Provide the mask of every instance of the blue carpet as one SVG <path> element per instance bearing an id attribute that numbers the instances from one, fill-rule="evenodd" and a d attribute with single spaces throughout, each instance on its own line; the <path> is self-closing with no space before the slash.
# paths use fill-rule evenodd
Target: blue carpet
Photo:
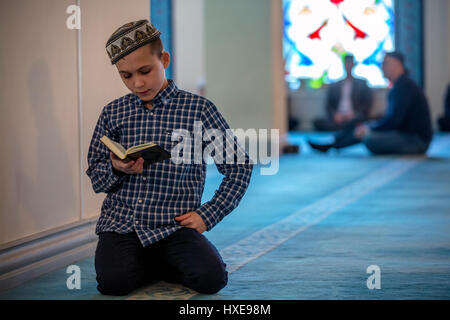
<path id="1" fill-rule="evenodd" d="M 82 272 L 81 290 L 68 290 L 66 286 L 67 273 L 65 268 L 50 273 L 1 294 L 0 299 L 286 299 L 290 300 L 309 299 L 450 299 L 450 209 L 447 202 L 450 197 L 450 147 L 448 135 L 437 134 L 426 158 L 405 159 L 406 164 L 413 162 L 411 168 L 335 211 L 330 215 L 311 223 L 307 228 L 232 272 L 227 286 L 216 295 L 202 295 L 181 286 L 160 282 L 138 290 L 125 297 L 102 296 L 97 292 L 93 257 L 76 262 Z M 380 170 L 400 158 L 391 156 L 371 156 L 362 144 L 326 155 L 311 151 L 304 139 L 318 134 L 294 133 L 289 136 L 291 143 L 301 144 L 302 154 L 283 156 L 280 160 L 280 171 L 274 176 L 261 176 L 259 166 L 255 167 L 250 186 L 239 207 L 206 235 L 221 252 L 252 237 L 260 231 L 276 225 L 300 209 L 311 206 Z M 204 201 L 210 199 L 222 178 L 213 165 L 208 170 Z M 366 283 L 368 276 L 366 270 L 369 265 L 378 265 L 381 271 L 381 289 L 368 290 Z M 246 248 L 257 252 L 259 248 Z M 312 214 L 304 217 L 316 217 Z"/>

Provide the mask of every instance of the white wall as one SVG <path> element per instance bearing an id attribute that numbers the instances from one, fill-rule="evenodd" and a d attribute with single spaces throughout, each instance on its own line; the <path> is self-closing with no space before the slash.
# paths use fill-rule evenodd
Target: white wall
<path id="1" fill-rule="evenodd" d="M 431 1 L 424 1 L 424 30 L 424 41 L 425 51 L 424 55 L 425 79 L 425 93 L 428 99 L 432 113 L 433 125 L 436 126 L 436 118 L 443 114 L 443 104 L 446 87 L 450 80 L 450 22 L 448 21 L 450 16 L 450 0 L 433 0 Z"/>
<path id="2" fill-rule="evenodd" d="M 450 79 L 450 19 L 448 19 L 450 16 L 450 1 L 448 0 L 447 1 L 447 20 L 446 18 L 447 24 L 446 28 L 447 40 L 447 71 L 449 76 L 448 76 Z"/>
<path id="3" fill-rule="evenodd" d="M 174 56 L 172 60 L 174 64 L 174 77 L 177 84 L 180 88 L 195 93 L 199 93 L 199 84 L 204 83 L 205 77 L 204 18 L 204 0 L 173 0 L 173 44 Z"/>
<path id="4" fill-rule="evenodd" d="M 81 208 L 80 203 L 79 133 L 77 87 L 77 51 L 76 32 L 66 29 L 66 8 L 76 1 L 39 0 L 18 0 L 16 1 L 0 1 L 0 36 L 2 40 L 2 48 L 0 52 L 0 71 L 1 75 L 0 102 L 2 113 L 0 120 L 0 147 L 2 154 L 0 162 L 0 245 L 8 242 L 79 220 Z"/>
<path id="5" fill-rule="evenodd" d="M 17 244 L 24 239 L 80 222 L 87 218 L 98 216 L 103 195 L 95 195 L 85 173 L 87 166 L 86 156 L 93 130 L 101 109 L 105 104 L 128 92 L 110 62 L 104 48 L 109 35 L 123 23 L 140 18 L 150 18 L 149 0 L 81 0 L 81 42 L 77 30 L 70 30 L 65 26 L 68 15 L 65 11 L 69 5 L 77 4 L 76 0 L 0 0 L 0 36 L 2 40 L 0 55 L 0 104 L 2 112 L 0 119 L 0 149 L 3 153 L 0 162 L 0 247 L 7 247 L 13 243 Z M 81 61 L 78 55 L 78 48 L 81 48 Z"/>
<path id="6" fill-rule="evenodd" d="M 272 124 L 272 100 L 270 60 L 271 53 L 270 38 L 270 8 L 268 0 L 206 0 L 205 5 L 205 21 L 206 77 L 207 81 L 206 96 L 215 102 L 233 128 L 270 128 Z"/>
<path id="7" fill-rule="evenodd" d="M 205 26 L 206 96 L 214 101 L 229 122 L 232 128 L 279 128 L 281 135 L 284 135 L 286 119 L 285 115 L 286 101 L 284 94 L 284 85 L 280 86 L 279 80 L 283 77 L 283 68 L 281 52 L 282 21 L 281 16 L 281 1 L 273 0 L 206 0 L 205 5 Z M 276 16 L 271 14 L 277 10 Z"/>

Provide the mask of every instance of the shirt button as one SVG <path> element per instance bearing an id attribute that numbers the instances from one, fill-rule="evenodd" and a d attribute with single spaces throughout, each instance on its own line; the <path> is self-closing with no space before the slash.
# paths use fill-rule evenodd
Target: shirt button
<path id="1" fill-rule="evenodd" d="M 139 198 L 138 203 L 142 203 L 143 201 L 144 200 L 140 199 Z"/>
<path id="2" fill-rule="evenodd" d="M 135 224 L 138 225 L 139 223 L 139 221 L 135 221 Z"/>
<path id="3" fill-rule="evenodd" d="M 143 177 L 143 181 L 146 181 L 146 179 L 147 178 Z"/>
<path id="4" fill-rule="evenodd" d="M 153 112 L 150 112 L 150 115 L 153 115 Z"/>

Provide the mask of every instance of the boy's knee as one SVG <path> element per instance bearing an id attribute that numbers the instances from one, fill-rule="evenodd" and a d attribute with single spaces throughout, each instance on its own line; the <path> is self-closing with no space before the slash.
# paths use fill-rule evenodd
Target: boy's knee
<path id="1" fill-rule="evenodd" d="M 225 266 L 216 266 L 214 267 L 210 266 L 206 266 L 200 270 L 199 270 L 187 281 L 186 285 L 191 288 L 200 293 L 205 294 L 213 294 L 218 292 L 227 285 L 228 281 L 228 273 L 225 269 Z"/>
<path id="2" fill-rule="evenodd" d="M 132 285 L 128 279 L 125 274 L 116 272 L 117 273 L 111 272 L 107 272 L 109 273 L 98 274 L 96 279 L 98 284 L 97 288 L 100 293 L 104 295 L 123 296 L 128 294 L 136 288 Z"/>
<path id="3" fill-rule="evenodd" d="M 218 292 L 226 286 L 228 281 L 228 274 L 226 271 L 222 273 L 212 274 L 205 274 L 199 276 L 197 285 L 195 289 L 197 292 L 205 294 L 214 294 Z"/>

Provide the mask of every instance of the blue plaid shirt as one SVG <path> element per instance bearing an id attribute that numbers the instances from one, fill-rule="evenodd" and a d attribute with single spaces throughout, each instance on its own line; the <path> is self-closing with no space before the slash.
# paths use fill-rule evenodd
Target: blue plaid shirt
<path id="1" fill-rule="evenodd" d="M 173 218 L 193 210 L 202 217 L 208 231 L 212 228 L 236 207 L 242 198 L 249 184 L 253 166 L 245 151 L 245 162 L 240 164 L 216 163 L 217 169 L 225 176 L 211 201 L 200 204 L 205 183 L 206 165 L 204 161 L 198 164 L 194 162 L 177 164 L 170 160 L 145 166 L 142 173 L 129 175 L 116 171 L 112 166 L 109 149 L 100 142 L 100 138 L 105 135 L 127 148 L 141 143 L 154 142 L 170 152 L 179 141 L 172 141 L 172 131 L 179 129 L 184 129 L 194 133 L 194 121 L 201 121 L 203 125 L 202 130 L 213 128 L 224 132 L 229 126 L 212 102 L 200 96 L 178 89 L 173 81 L 169 79 L 169 85 L 156 96 L 151 109 L 146 108 L 144 102 L 134 94 L 129 94 L 113 101 L 103 108 L 94 131 L 88 154 L 88 168 L 86 172 L 91 179 L 93 188 L 96 193 L 107 193 L 101 209 L 101 213 L 96 226 L 96 234 L 108 231 L 113 231 L 121 234 L 135 231 L 144 247 L 166 237 L 182 227 Z M 235 150 L 241 148 L 234 136 Z M 206 148 L 206 143 L 202 141 L 202 150 Z"/>

